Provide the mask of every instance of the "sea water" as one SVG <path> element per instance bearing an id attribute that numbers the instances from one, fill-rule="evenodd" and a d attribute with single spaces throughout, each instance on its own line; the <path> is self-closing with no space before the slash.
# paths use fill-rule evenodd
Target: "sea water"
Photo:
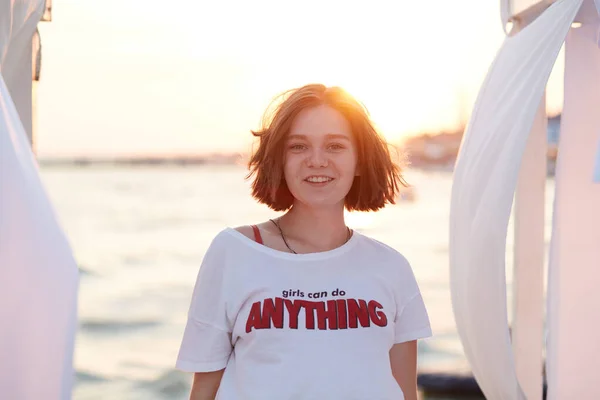
<path id="1" fill-rule="evenodd" d="M 191 293 L 202 258 L 212 238 L 223 228 L 260 222 L 278 215 L 251 199 L 245 168 L 233 165 L 207 165 L 190 167 L 164 166 L 41 166 L 41 174 L 62 226 L 66 232 L 81 270 L 79 302 L 79 320 L 74 361 L 77 373 L 73 399 L 77 400 L 108 399 L 187 399 L 192 375 L 176 371 L 174 365 L 186 320 Z M 415 199 L 389 206 L 377 213 L 349 213 L 346 218 L 351 228 L 388 244 L 404 254 L 411 263 L 430 316 L 434 337 L 419 343 L 419 368 L 423 371 L 468 371 L 454 322 L 449 291 L 448 228 L 452 172 L 407 170 L 406 178 L 414 188 Z M 512 233 L 509 226 L 507 259 L 509 302 L 510 298 Z M 549 237 L 553 183 L 549 179 L 546 233 Z"/>

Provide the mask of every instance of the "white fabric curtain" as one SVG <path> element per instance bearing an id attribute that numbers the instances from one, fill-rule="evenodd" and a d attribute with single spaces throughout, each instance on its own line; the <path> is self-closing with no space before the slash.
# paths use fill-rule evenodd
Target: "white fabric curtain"
<path id="1" fill-rule="evenodd" d="M 600 342 L 598 338 L 600 330 L 600 268 L 600 184 L 594 181 L 594 166 L 600 150 L 600 51 L 596 44 L 596 35 L 600 26 L 600 19 L 596 17 L 596 23 L 585 24 L 581 27 L 570 31 L 566 41 L 565 54 L 565 97 L 556 173 L 556 187 L 549 273 L 548 307 L 549 337 L 547 347 L 547 364 L 549 391 L 549 399 L 600 399 L 600 388 L 598 381 L 600 370 Z"/>
<path id="2" fill-rule="evenodd" d="M 43 10 L 43 1 L 26 1 L 0 0 L 0 267 L 0 398 L 20 400 L 65 400 L 70 398 L 74 378 L 73 355 L 77 318 L 78 269 L 67 240 L 57 221 L 55 214 L 39 176 L 36 162 L 23 125 L 31 124 L 31 71 L 32 61 L 31 40 Z"/>
<path id="3" fill-rule="evenodd" d="M 524 394 L 518 383 L 508 328 L 505 259 L 507 228 L 522 159 L 529 135 L 552 68 L 569 29 L 583 0 L 558 0 L 525 29 L 514 36 L 506 38 L 487 76 L 475 105 L 461 148 L 454 175 L 451 204 L 450 227 L 450 281 L 453 307 L 458 331 L 474 375 L 488 399 L 523 399 Z"/>
<path id="4" fill-rule="evenodd" d="M 544 305 L 545 203 L 545 189 L 547 177 L 547 153 L 548 147 L 546 103 L 544 95 L 538 108 L 523 156 L 514 201 L 514 255 L 513 278 L 513 311 L 511 336 L 517 377 L 527 399 L 541 399 L 543 388 L 542 372 L 543 368 L 543 337 Z"/>
<path id="5" fill-rule="evenodd" d="M 0 72 L 4 79 L 20 117 L 28 137 L 32 138 L 32 37 L 44 11 L 44 0 L 0 0 Z"/>

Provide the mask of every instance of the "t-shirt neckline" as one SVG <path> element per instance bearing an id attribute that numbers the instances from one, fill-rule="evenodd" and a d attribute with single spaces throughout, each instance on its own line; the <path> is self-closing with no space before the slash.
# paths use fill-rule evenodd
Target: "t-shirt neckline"
<path id="1" fill-rule="evenodd" d="M 228 227 L 224 230 L 239 240 L 244 244 L 252 248 L 275 257 L 298 261 L 320 260 L 334 257 L 345 253 L 353 247 L 359 239 L 360 234 L 355 230 L 352 231 L 352 235 L 348 241 L 339 247 L 329 250 L 321 252 L 305 253 L 295 254 L 282 251 L 271 248 L 262 244 L 260 244 L 231 227 Z"/>

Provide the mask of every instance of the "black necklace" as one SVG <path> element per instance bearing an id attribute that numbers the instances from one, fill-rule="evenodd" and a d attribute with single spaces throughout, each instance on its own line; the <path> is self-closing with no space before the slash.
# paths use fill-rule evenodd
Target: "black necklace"
<path id="1" fill-rule="evenodd" d="M 272 219 L 269 220 L 278 228 L 278 229 L 286 247 L 294 254 L 298 253 L 292 249 L 289 245 L 278 222 L 277 222 Z M 344 244 L 348 242 L 351 236 L 351 231 L 349 227 L 345 227 L 347 228 L 347 236 L 346 240 Z"/>

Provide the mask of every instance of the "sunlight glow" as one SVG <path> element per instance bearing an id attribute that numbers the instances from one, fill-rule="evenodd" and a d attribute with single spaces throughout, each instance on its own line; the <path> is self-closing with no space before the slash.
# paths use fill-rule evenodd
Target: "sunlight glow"
<path id="1" fill-rule="evenodd" d="M 465 123 L 490 64 L 505 37 L 494 2 L 468 0 L 458 3 L 439 0 L 399 3 L 395 0 L 368 3 L 337 0 L 309 0 L 292 6 L 274 0 L 199 2 L 172 0 L 167 7 L 161 2 L 105 0 L 99 8 L 96 3 L 77 0 L 63 0 L 56 3 L 54 21 L 39 26 L 44 46 L 42 78 L 38 90 L 38 148 L 40 154 L 185 153 L 223 151 L 246 151 L 252 140 L 249 130 L 256 129 L 265 108 L 276 94 L 288 89 L 315 82 L 342 86 L 365 104 L 376 124 L 389 141 L 396 142 L 409 135 L 455 130 Z M 549 104 L 561 105 L 552 88 L 548 93 Z"/>

